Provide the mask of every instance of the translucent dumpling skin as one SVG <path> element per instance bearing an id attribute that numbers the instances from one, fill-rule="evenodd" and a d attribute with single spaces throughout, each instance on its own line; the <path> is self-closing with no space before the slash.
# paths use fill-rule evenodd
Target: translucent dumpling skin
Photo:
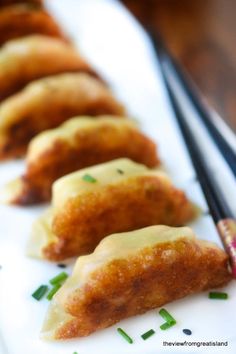
<path id="1" fill-rule="evenodd" d="M 174 226 L 182 225 L 196 216 L 196 209 L 181 190 L 174 187 L 166 175 L 159 171 L 149 169 L 145 166 L 134 162 L 128 159 L 118 159 L 109 162 L 78 171 L 61 178 L 54 183 L 53 190 L 52 207 L 48 213 L 37 220 L 33 226 L 30 244 L 33 248 L 31 255 L 57 261 L 70 257 L 84 254 L 93 251 L 102 238 L 112 233 L 128 231 L 155 224 L 164 224 Z M 36 252 L 37 244 L 41 244 Z"/>
<path id="2" fill-rule="evenodd" d="M 92 254 L 78 258 L 71 277 L 66 282 L 54 297 L 51 304 L 43 326 L 42 335 L 44 339 L 63 339 L 87 336 L 93 332 L 110 326 L 125 318 L 136 315 L 161 306 L 167 303 L 197 292 L 225 285 L 231 278 L 228 269 L 228 258 L 225 252 L 212 243 L 196 239 L 191 230 L 185 227 L 175 228 L 164 226 L 153 226 L 136 231 L 108 236 L 103 240 Z"/>

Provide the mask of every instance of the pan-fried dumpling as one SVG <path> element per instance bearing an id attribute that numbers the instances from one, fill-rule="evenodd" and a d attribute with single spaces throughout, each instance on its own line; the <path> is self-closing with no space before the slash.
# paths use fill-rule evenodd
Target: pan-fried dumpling
<path id="1" fill-rule="evenodd" d="M 177 226 L 182 225 L 193 218 L 196 214 L 196 208 L 187 199 L 184 193 L 173 186 L 167 176 L 159 171 L 149 169 L 145 166 L 134 162 L 128 159 L 119 159 L 78 171 L 61 178 L 54 183 L 53 188 L 52 208 L 36 221 L 33 227 L 28 253 L 32 256 L 44 258 L 55 261 L 62 260 L 69 257 L 81 255 L 93 251 L 102 238 L 112 233 L 134 230 L 146 226 L 156 224 L 163 224 Z"/>
<path id="2" fill-rule="evenodd" d="M 155 144 L 147 137 L 139 131 L 135 124 L 130 120 L 109 116 L 99 116 L 99 120 L 91 117 L 77 117 L 69 120 L 59 127 L 42 133 L 35 137 L 30 143 L 27 155 L 27 166 L 26 171 L 23 176 L 9 183 L 3 190 L 0 199 L 8 203 L 15 204 L 26 205 L 50 200 L 51 196 L 51 188 L 54 181 L 63 176 L 69 173 L 85 167 L 90 166 L 115 159 L 121 157 L 127 157 L 151 167 L 157 166 L 159 162 L 157 155 Z"/>
<path id="3" fill-rule="evenodd" d="M 28 4 L 31 5 L 37 6 L 41 6 L 43 5 L 42 0 L 23 0 L 25 1 L 21 0 L 0 0 L 0 7 L 3 6 L 15 4 L 19 3 L 23 3 L 23 2 Z"/>
<path id="4" fill-rule="evenodd" d="M 227 268 L 228 257 L 224 251 L 220 249 L 213 243 L 196 239 L 191 229 L 186 227 L 176 228 L 161 225 L 149 227 L 136 231 L 112 235 L 104 238 L 92 254 L 78 258 L 72 274 L 67 280 L 62 287 L 54 296 L 49 308 L 42 330 L 42 338 L 47 339 L 63 339 L 86 336 L 97 330 L 108 327 L 125 318 L 136 315 L 161 306 L 167 303 L 197 292 L 225 285 L 231 278 Z"/>
<path id="5" fill-rule="evenodd" d="M 67 72 L 80 71 L 93 73 L 93 71 L 83 58 L 80 57 L 73 47 L 59 39 L 41 35 L 33 35 L 31 36 L 25 37 L 7 42 L 0 50 L 0 100 L 1 100 L 14 93 L 31 81 L 43 77 L 60 73 Z"/>
<path id="6" fill-rule="evenodd" d="M 55 127 L 59 125 L 66 120 L 76 115 L 81 115 L 85 114 L 93 116 L 104 114 L 124 115 L 124 108 L 113 96 L 109 89 L 99 80 L 84 73 L 68 73 L 66 74 L 61 74 L 37 80 L 26 86 L 23 90 L 3 101 L 0 105 L 0 159 L 5 159 L 22 155 L 26 152 L 27 146 L 32 137 L 44 130 Z"/>
<path id="7" fill-rule="evenodd" d="M 42 34 L 50 36 L 62 38 L 62 39 L 66 40 L 60 28 L 51 15 L 44 10 L 39 8 L 34 7 L 27 4 L 17 4 L 9 6 L 3 7 L 0 12 L 0 46 L 4 43 L 12 39 L 21 37 L 26 36 L 32 34 Z"/>

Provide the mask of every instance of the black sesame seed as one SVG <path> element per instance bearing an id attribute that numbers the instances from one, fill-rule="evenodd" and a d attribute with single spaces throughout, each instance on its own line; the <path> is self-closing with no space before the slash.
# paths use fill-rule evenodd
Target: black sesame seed
<path id="1" fill-rule="evenodd" d="M 120 169 L 117 169 L 117 172 L 120 174 L 124 174 L 124 171 Z"/>
<path id="2" fill-rule="evenodd" d="M 183 329 L 183 333 L 187 335 L 191 335 L 192 333 L 193 332 L 189 329 Z"/>
<path id="3" fill-rule="evenodd" d="M 64 264 L 58 264 L 56 265 L 60 268 L 66 268 L 66 265 Z"/>

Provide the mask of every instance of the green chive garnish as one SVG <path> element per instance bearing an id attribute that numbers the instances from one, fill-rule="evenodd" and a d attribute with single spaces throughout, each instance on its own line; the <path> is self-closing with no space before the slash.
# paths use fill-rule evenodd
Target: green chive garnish
<path id="1" fill-rule="evenodd" d="M 220 299 L 224 300 L 228 299 L 228 294 L 223 292 L 210 292 L 208 296 L 210 299 Z"/>
<path id="2" fill-rule="evenodd" d="M 144 340 L 148 339 L 148 338 L 154 334 L 155 334 L 155 331 L 152 329 L 150 329 L 150 330 L 141 335 L 141 336 L 143 339 Z"/>
<path id="3" fill-rule="evenodd" d="M 117 172 L 120 174 L 124 174 L 124 171 L 120 169 L 117 169 Z"/>
<path id="4" fill-rule="evenodd" d="M 133 342 L 132 338 L 123 330 L 121 328 L 117 328 L 118 333 L 129 343 L 132 344 Z"/>
<path id="5" fill-rule="evenodd" d="M 79 354 L 76 352 L 72 353 L 75 354 Z"/>
<path id="6" fill-rule="evenodd" d="M 43 297 L 48 290 L 48 286 L 46 285 L 41 285 L 32 295 L 32 297 L 36 299 L 38 301 Z"/>
<path id="7" fill-rule="evenodd" d="M 60 273 L 49 281 L 49 282 L 51 285 L 55 285 L 59 284 L 67 279 L 68 275 L 66 272 L 62 272 Z"/>
<path id="8" fill-rule="evenodd" d="M 161 325 L 160 328 L 163 330 L 165 330 L 171 327 L 176 324 L 176 320 L 170 315 L 168 311 L 163 308 L 159 311 L 159 315 L 160 314 L 162 318 L 166 320 L 166 322 Z"/>
<path id="9" fill-rule="evenodd" d="M 164 323 L 159 327 L 163 330 L 164 330 L 168 329 L 176 324 L 176 321 L 174 324 L 173 322 L 171 323 L 166 322 Z"/>
<path id="10" fill-rule="evenodd" d="M 159 313 L 164 320 L 167 320 L 165 321 L 169 324 L 173 324 L 172 325 L 176 324 L 176 320 L 170 315 L 168 311 L 163 308 L 159 311 Z"/>
<path id="11" fill-rule="evenodd" d="M 62 284 L 56 284 L 49 292 L 47 296 L 47 299 L 50 301 L 58 290 L 60 289 L 61 285 Z"/>
<path id="12" fill-rule="evenodd" d="M 82 178 L 83 180 L 90 183 L 94 183 L 98 181 L 95 179 L 95 178 L 88 174 L 85 174 Z"/>

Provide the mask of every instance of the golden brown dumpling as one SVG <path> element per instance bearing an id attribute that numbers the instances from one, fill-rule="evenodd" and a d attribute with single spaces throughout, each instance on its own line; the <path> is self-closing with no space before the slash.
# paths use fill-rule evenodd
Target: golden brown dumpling
<path id="1" fill-rule="evenodd" d="M 14 93 L 31 81 L 43 77 L 60 73 L 78 71 L 94 73 L 90 66 L 86 62 L 70 45 L 56 38 L 40 35 L 33 35 L 7 42 L 0 50 L 0 100 L 1 100 Z"/>
<path id="2" fill-rule="evenodd" d="M 69 173 L 85 167 L 97 164 L 121 157 L 127 157 L 151 167 L 156 167 L 159 163 L 155 145 L 150 139 L 140 132 L 134 123 L 130 120 L 112 116 L 99 116 L 97 120 L 91 117 L 77 117 L 69 120 L 59 127 L 42 133 L 35 137 L 30 143 L 26 158 L 27 164 L 26 171 L 23 176 L 11 182 L 5 187 L 0 195 L 0 199 L 6 203 L 25 205 L 51 200 L 51 188 L 54 181 L 63 176 Z"/>
<path id="3" fill-rule="evenodd" d="M 160 225 L 148 227 L 140 230 L 108 236 L 101 242 L 92 254 L 78 258 L 72 274 L 53 298 L 43 326 L 42 337 L 46 339 L 64 339 L 87 336 L 94 331 L 108 327 L 125 318 L 136 315 L 161 306 L 167 303 L 197 292 L 225 285 L 231 278 L 227 268 L 228 257 L 224 251 L 220 249 L 213 243 L 196 239 L 191 229 L 186 227 L 174 228 Z"/>
<path id="4" fill-rule="evenodd" d="M 49 77 L 38 80 L 26 86 L 23 90 L 7 99 L 0 104 L 0 160 L 21 156 L 26 152 L 27 146 L 32 137 L 44 130 L 55 127 L 59 125 L 66 120 L 76 115 L 89 115 L 94 116 L 102 114 L 123 115 L 125 112 L 123 107 L 113 96 L 109 89 L 99 80 L 84 73 L 69 73 Z"/>
<path id="5" fill-rule="evenodd" d="M 36 221 L 33 227 L 28 253 L 33 256 L 46 258 L 55 261 L 61 260 L 93 251 L 102 238 L 114 232 L 128 231 L 155 224 L 163 224 L 177 226 L 184 224 L 196 215 L 196 209 L 188 200 L 183 192 L 175 188 L 165 174 L 159 171 L 149 169 L 145 166 L 134 162 L 128 159 L 119 159 L 78 171 L 61 178 L 54 183 L 53 188 L 52 208 Z"/>
<path id="6" fill-rule="evenodd" d="M 32 34 L 42 34 L 50 36 L 57 37 L 61 38 L 65 40 L 64 34 L 62 32 L 60 28 L 51 15 L 42 9 L 33 7 L 26 4 L 16 4 L 14 5 L 8 6 L 1 8 L 0 15 L 0 46 L 4 43 L 12 39 L 18 38 Z"/>
<path id="7" fill-rule="evenodd" d="M 0 7 L 3 6 L 15 4 L 20 3 L 26 3 L 30 5 L 38 6 L 42 6 L 43 5 L 43 1 L 41 0 L 0 0 Z"/>

